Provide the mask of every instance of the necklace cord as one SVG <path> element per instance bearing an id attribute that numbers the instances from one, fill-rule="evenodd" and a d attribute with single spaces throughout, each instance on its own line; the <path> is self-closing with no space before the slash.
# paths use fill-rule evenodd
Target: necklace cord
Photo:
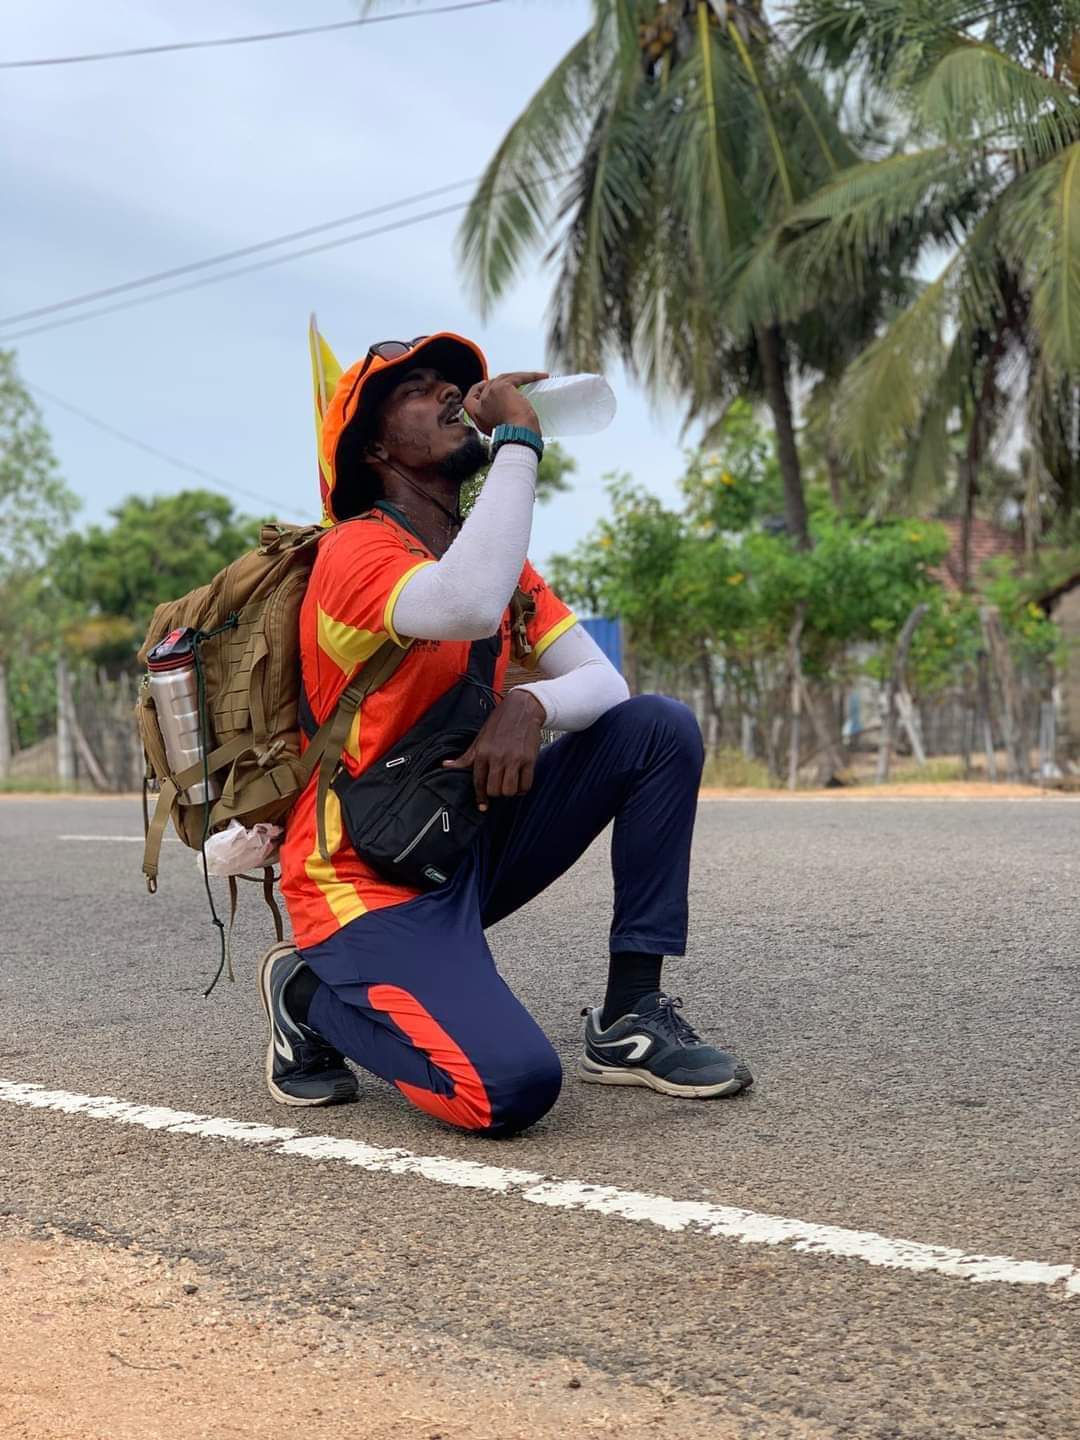
<path id="1" fill-rule="evenodd" d="M 450 523 L 460 529 L 463 522 L 463 518 L 460 512 L 460 491 L 457 510 L 452 510 L 422 488 L 392 462 L 387 460 L 382 462 L 412 489 L 419 496 L 442 512 Z M 431 545 L 423 535 L 420 536 L 434 553 L 437 547 Z"/>

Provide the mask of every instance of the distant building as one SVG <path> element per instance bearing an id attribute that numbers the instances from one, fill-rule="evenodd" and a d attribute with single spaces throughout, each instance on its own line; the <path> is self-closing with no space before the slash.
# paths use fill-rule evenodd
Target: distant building
<path id="1" fill-rule="evenodd" d="M 1021 539 L 1016 533 L 982 519 L 976 518 L 972 522 L 970 561 L 970 575 L 973 588 L 977 590 L 981 567 L 990 560 L 1006 557 L 1019 562 L 1023 554 Z M 941 565 L 930 572 L 947 590 L 960 591 L 963 568 L 962 523 L 959 518 L 935 519 L 945 530 L 950 540 L 950 549 Z"/>

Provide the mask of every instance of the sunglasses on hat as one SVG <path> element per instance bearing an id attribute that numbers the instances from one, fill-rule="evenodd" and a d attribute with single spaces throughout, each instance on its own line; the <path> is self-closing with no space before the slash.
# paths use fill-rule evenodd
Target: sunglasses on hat
<path id="1" fill-rule="evenodd" d="M 356 376 L 345 403 L 346 411 L 374 359 L 378 358 L 388 362 L 402 358 L 429 337 L 425 335 L 420 335 L 407 342 L 390 340 L 375 343 L 369 348 L 364 362 Z"/>

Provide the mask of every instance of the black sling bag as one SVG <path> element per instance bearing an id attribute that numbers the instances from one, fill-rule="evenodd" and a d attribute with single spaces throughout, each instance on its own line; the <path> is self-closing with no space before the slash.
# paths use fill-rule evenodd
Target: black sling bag
<path id="1" fill-rule="evenodd" d="M 445 769 L 442 761 L 460 757 L 471 744 L 497 703 L 493 687 L 495 665 L 501 646 L 501 634 L 472 642 L 467 670 L 404 736 L 354 778 L 343 766 L 330 783 L 340 801 L 345 831 L 356 853 L 383 877 L 395 883 L 428 890 L 446 883 L 473 842 L 485 818 L 477 806 L 472 769 Z"/>

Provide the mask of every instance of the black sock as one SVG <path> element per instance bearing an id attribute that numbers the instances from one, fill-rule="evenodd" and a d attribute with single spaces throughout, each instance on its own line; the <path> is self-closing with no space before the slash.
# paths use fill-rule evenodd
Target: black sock
<path id="1" fill-rule="evenodd" d="M 633 1012 L 637 1001 L 660 988 L 660 978 L 663 955 L 632 952 L 621 952 L 610 955 L 607 988 L 600 1021 L 601 1027 L 606 1028 L 625 1015 Z"/>
<path id="2" fill-rule="evenodd" d="M 307 1024 L 310 1004 L 321 982 L 308 965 L 303 965 L 285 987 L 284 1000 L 289 1014 L 297 1023 Z"/>

